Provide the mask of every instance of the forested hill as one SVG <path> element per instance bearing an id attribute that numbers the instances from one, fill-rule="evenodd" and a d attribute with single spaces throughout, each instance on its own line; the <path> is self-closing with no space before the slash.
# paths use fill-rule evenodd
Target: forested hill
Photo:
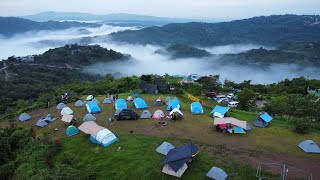
<path id="1" fill-rule="evenodd" d="M 15 34 L 20 33 L 31 31 L 50 30 L 60 30 L 67 29 L 73 27 L 98 27 L 102 25 L 91 23 L 70 22 L 61 22 L 53 21 L 41 22 L 37 22 L 21 18 L 13 17 L 0 17 L 0 35 L 7 37 L 7 36 L 11 36 Z"/>
<path id="2" fill-rule="evenodd" d="M 198 57 L 204 57 L 213 55 L 205 50 L 201 49 L 191 46 L 184 44 L 174 44 L 166 48 L 155 51 L 155 53 L 164 54 L 170 55 L 172 59 L 179 58 Z"/>
<path id="3" fill-rule="evenodd" d="M 113 40 L 124 42 L 146 44 L 146 43 L 157 44 L 171 44 L 180 43 L 203 46 L 209 46 L 242 43 L 252 43 L 273 45 L 285 42 L 303 42 L 320 40 L 320 15 L 274 15 L 272 16 L 264 16 L 228 22 L 216 23 L 182 23 L 170 24 L 160 27 L 152 27 L 146 28 L 136 31 L 132 31 L 128 30 L 111 34 Z"/>

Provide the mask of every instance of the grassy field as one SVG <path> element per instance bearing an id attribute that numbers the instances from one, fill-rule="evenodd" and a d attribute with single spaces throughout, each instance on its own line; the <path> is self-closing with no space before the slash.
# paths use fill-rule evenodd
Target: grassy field
<path id="1" fill-rule="evenodd" d="M 223 134 L 215 131 L 212 125 L 213 121 L 209 114 L 215 103 L 210 100 L 204 100 L 205 104 L 204 109 L 205 113 L 202 115 L 194 115 L 190 113 L 190 102 L 185 94 L 184 96 L 179 96 L 185 119 L 173 122 L 169 121 L 167 126 L 162 127 L 156 126 L 157 120 L 151 119 L 146 119 L 134 121 L 118 121 L 111 127 L 106 119 L 114 114 L 114 104 L 101 104 L 105 96 L 98 96 L 96 97 L 100 102 L 101 113 L 97 114 L 97 123 L 107 128 L 116 134 L 119 140 L 115 143 L 106 148 L 91 143 L 88 136 L 82 133 L 70 138 L 66 138 L 65 131 L 67 125 L 61 121 L 60 111 L 53 107 L 32 112 L 33 119 L 27 122 L 19 122 L 18 125 L 35 129 L 38 136 L 51 136 L 55 138 L 61 138 L 63 143 L 63 151 L 56 160 L 61 161 L 68 159 L 73 162 L 79 169 L 83 170 L 83 176 L 94 176 L 99 179 L 104 179 L 107 177 L 111 179 L 170 179 L 171 177 L 162 174 L 160 164 L 163 156 L 155 152 L 155 148 L 165 141 L 170 142 L 177 146 L 191 140 L 200 147 L 200 152 L 186 172 L 183 176 L 184 179 L 202 179 L 212 166 L 217 166 L 223 168 L 229 175 L 233 179 L 255 179 L 255 170 L 257 163 L 268 161 L 296 165 L 300 168 L 310 164 L 310 167 L 305 167 L 310 171 L 317 173 L 314 169 L 320 168 L 318 163 L 320 159 L 319 155 L 307 154 L 298 148 L 297 144 L 303 140 L 307 139 L 311 139 L 316 142 L 320 142 L 319 132 L 315 131 L 309 134 L 301 135 L 293 132 L 292 128 L 282 121 L 278 119 L 274 119 L 268 128 L 254 128 L 246 134 Z M 226 115 L 248 121 L 251 125 L 258 115 L 258 114 L 233 109 Z M 59 119 L 45 128 L 39 128 L 35 126 L 35 122 L 49 113 L 55 115 Z M 142 96 L 149 106 L 149 110 L 152 114 L 155 110 L 160 109 L 167 113 L 166 106 L 154 106 L 153 104 L 158 96 L 142 94 Z M 77 108 L 73 106 L 74 102 L 67 105 L 73 109 L 78 121 L 76 127 L 82 123 L 82 119 L 86 112 L 84 108 Z M 134 109 L 139 115 L 144 110 L 136 110 L 130 101 L 127 106 Z M 119 98 L 127 98 L 130 94 L 120 94 Z M 163 95 L 160 97 L 164 100 L 167 95 Z M 58 127 L 58 131 L 53 130 Z M 84 100 L 85 96 L 80 99 Z M 121 147 L 120 151 L 117 150 Z"/>

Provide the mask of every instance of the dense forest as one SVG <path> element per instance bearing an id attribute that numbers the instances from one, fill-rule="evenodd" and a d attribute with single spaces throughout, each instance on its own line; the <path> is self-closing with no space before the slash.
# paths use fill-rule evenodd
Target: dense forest
<path id="1" fill-rule="evenodd" d="M 172 59 L 178 58 L 197 57 L 204 57 L 213 55 L 205 50 L 190 46 L 186 44 L 174 44 L 164 49 L 160 49 L 154 52 L 156 53 L 170 55 Z"/>
<path id="2" fill-rule="evenodd" d="M 320 39 L 320 25 L 318 21 L 320 17 L 316 15 L 312 16 L 286 15 L 275 15 L 271 16 L 263 16 L 229 22 L 213 23 L 180 23 L 170 24 L 160 27 L 155 27 L 157 26 L 142 29 L 137 31 L 132 31 L 128 30 L 111 34 L 113 40 L 130 43 L 151 44 L 172 44 L 179 43 L 202 46 L 211 46 L 233 44 L 241 44 L 252 43 L 268 45 L 273 45 L 285 42 L 308 42 L 318 40 Z"/>
<path id="3" fill-rule="evenodd" d="M 14 34 L 27 32 L 30 31 L 51 30 L 61 30 L 70 28 L 75 27 L 98 27 L 102 25 L 91 23 L 70 22 L 61 22 L 53 21 L 41 22 L 37 22 L 21 18 L 13 17 L 0 17 L 0 25 L 1 29 L 0 30 L 0 34 L 6 37 L 9 37 L 14 35 Z"/>

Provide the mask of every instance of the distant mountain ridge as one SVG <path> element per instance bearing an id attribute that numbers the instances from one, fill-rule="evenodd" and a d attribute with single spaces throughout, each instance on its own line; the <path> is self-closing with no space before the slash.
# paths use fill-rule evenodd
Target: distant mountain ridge
<path id="1" fill-rule="evenodd" d="M 51 30 L 61 30 L 70 28 L 75 27 L 97 27 L 101 26 L 101 25 L 93 23 L 89 23 L 71 22 L 59 22 L 55 21 L 39 22 L 33 21 L 26 19 L 14 17 L 0 17 L 0 35 L 7 36 L 11 36 L 18 33 L 22 33 L 30 31 Z"/>
<path id="2" fill-rule="evenodd" d="M 111 34 L 113 40 L 127 43 L 150 44 L 171 44 L 180 43 L 201 46 L 210 46 L 234 44 L 242 44 L 251 43 L 269 45 L 279 44 L 285 42 L 297 42 L 316 41 L 320 40 L 320 15 L 273 15 L 271 16 L 262 16 L 228 22 L 214 23 L 199 23 L 195 22 L 189 23 L 178 23 L 170 24 L 160 27 L 152 27 L 146 28 L 136 31 L 124 31 Z"/>

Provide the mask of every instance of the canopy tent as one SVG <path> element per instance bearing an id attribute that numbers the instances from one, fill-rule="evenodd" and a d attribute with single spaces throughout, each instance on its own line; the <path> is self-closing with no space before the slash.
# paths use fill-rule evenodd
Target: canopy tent
<path id="1" fill-rule="evenodd" d="M 146 110 L 144 110 L 141 115 L 140 117 L 143 119 L 148 119 L 152 117 L 152 113 L 151 115 L 150 111 Z"/>
<path id="2" fill-rule="evenodd" d="M 266 111 L 265 113 L 260 116 L 261 119 L 268 123 L 273 119 Z"/>
<path id="3" fill-rule="evenodd" d="M 154 105 L 157 106 L 162 106 L 163 105 L 162 101 L 155 101 Z"/>
<path id="4" fill-rule="evenodd" d="M 70 123 L 72 120 L 74 116 L 72 115 L 63 115 L 62 119 L 61 120 L 65 122 Z"/>
<path id="5" fill-rule="evenodd" d="M 167 111 L 168 111 L 172 110 L 176 108 L 180 109 L 180 103 L 178 99 L 175 99 L 171 100 L 168 104 Z"/>
<path id="6" fill-rule="evenodd" d="M 19 120 L 22 121 L 26 121 L 31 119 L 31 116 L 30 115 L 26 113 L 22 113 L 19 117 Z"/>
<path id="7" fill-rule="evenodd" d="M 56 109 L 61 110 L 66 107 L 68 107 L 63 103 L 62 102 L 60 103 L 56 106 Z"/>
<path id="8" fill-rule="evenodd" d="M 81 107 L 85 105 L 83 101 L 79 100 L 77 101 L 76 101 L 75 105 L 74 103 L 75 107 Z"/>
<path id="9" fill-rule="evenodd" d="M 95 102 L 98 104 L 101 103 L 95 98 L 91 100 Z"/>
<path id="10" fill-rule="evenodd" d="M 203 109 L 202 105 L 198 102 L 194 102 L 190 104 L 191 112 L 191 113 L 196 114 L 203 114 Z"/>
<path id="11" fill-rule="evenodd" d="M 234 118 L 232 117 L 228 117 L 224 118 L 214 118 L 214 125 L 223 124 L 228 124 L 226 123 L 232 124 L 239 127 L 243 129 L 246 129 L 247 125 L 247 122 L 246 121 L 242 121 Z"/>
<path id="12" fill-rule="evenodd" d="M 162 170 L 163 173 L 173 176 L 178 177 L 180 178 L 184 173 L 188 167 L 186 163 L 184 163 L 182 167 L 176 172 L 167 164 L 165 165 L 164 166 Z"/>
<path id="13" fill-rule="evenodd" d="M 47 123 L 55 121 L 56 119 L 53 115 L 49 114 L 43 119 L 43 120 L 47 122 Z"/>
<path id="14" fill-rule="evenodd" d="M 147 104 L 145 102 L 142 98 L 135 98 L 133 101 L 136 108 L 139 109 L 143 109 L 148 108 Z"/>
<path id="15" fill-rule="evenodd" d="M 155 119 L 159 120 L 165 117 L 165 115 L 163 111 L 161 110 L 156 110 L 153 115 L 152 118 Z"/>
<path id="16" fill-rule="evenodd" d="M 134 92 L 132 96 L 133 98 L 142 97 L 138 94 L 140 93 Z"/>
<path id="17" fill-rule="evenodd" d="M 125 100 L 120 98 L 121 99 L 117 99 L 115 102 L 115 109 L 127 109 L 127 105 Z"/>
<path id="18" fill-rule="evenodd" d="M 93 95 L 88 95 L 86 99 L 88 101 L 90 101 L 94 98 Z"/>
<path id="19" fill-rule="evenodd" d="M 178 172 L 182 167 L 183 169 L 184 164 L 191 159 L 192 159 L 193 156 L 198 153 L 198 148 L 199 147 L 195 146 L 191 141 L 181 146 L 170 150 L 161 163 L 161 165 L 163 165 L 167 164 L 174 172 Z"/>
<path id="20" fill-rule="evenodd" d="M 112 132 L 105 128 L 103 128 L 103 129 L 99 131 L 96 135 L 90 134 L 90 141 L 94 143 L 99 144 L 105 147 L 106 147 L 118 140 L 118 139 Z"/>
<path id="21" fill-rule="evenodd" d="M 127 101 L 133 101 L 133 97 L 132 96 L 128 96 Z"/>
<path id="22" fill-rule="evenodd" d="M 87 102 L 86 106 L 88 113 L 92 113 L 90 114 L 96 113 L 100 113 L 101 111 L 99 106 L 98 106 L 97 102 L 93 101 L 88 101 L 90 102 Z"/>
<path id="23" fill-rule="evenodd" d="M 246 134 L 245 130 L 242 128 L 237 126 L 233 128 L 233 132 L 236 133 Z"/>
<path id="24" fill-rule="evenodd" d="M 69 115 L 73 114 L 73 111 L 68 107 L 64 107 L 61 111 L 61 113 L 59 113 L 63 116 L 64 115 Z"/>
<path id="25" fill-rule="evenodd" d="M 304 141 L 300 143 L 299 143 L 298 147 L 299 147 L 304 151 L 307 153 L 320 153 L 320 148 L 314 141 L 310 140 L 306 140 Z"/>
<path id="26" fill-rule="evenodd" d="M 170 150 L 175 148 L 172 144 L 167 142 L 163 142 L 160 146 L 156 148 L 156 152 L 161 153 L 159 154 L 167 155 Z"/>
<path id="27" fill-rule="evenodd" d="M 123 109 L 116 117 L 117 120 L 137 120 L 139 117 L 139 115 L 132 110 L 130 109 Z"/>
<path id="28" fill-rule="evenodd" d="M 169 114 L 170 115 L 175 114 L 173 113 L 179 114 L 183 116 L 183 114 L 178 108 L 174 108 Z"/>
<path id="29" fill-rule="evenodd" d="M 255 121 L 254 122 L 254 126 L 264 128 L 268 126 L 268 123 L 263 120 L 260 118 Z"/>
<path id="30" fill-rule="evenodd" d="M 216 105 L 214 109 L 210 112 L 211 115 L 212 113 L 214 117 L 216 117 L 223 118 L 228 111 L 229 111 L 230 107 L 224 107 L 217 105 Z"/>
<path id="31" fill-rule="evenodd" d="M 48 123 L 42 119 L 41 119 L 37 121 L 36 125 L 40 127 L 44 127 L 48 125 Z"/>
<path id="32" fill-rule="evenodd" d="M 92 114 L 86 114 L 83 119 L 84 122 L 89 121 L 96 121 L 96 117 Z"/>
<path id="33" fill-rule="evenodd" d="M 225 180 L 228 176 L 225 171 L 220 168 L 216 167 L 212 167 L 208 173 L 207 172 L 206 176 L 212 179 L 219 180 Z"/>
<path id="34" fill-rule="evenodd" d="M 105 128 L 96 124 L 96 123 L 92 121 L 87 121 L 89 122 L 84 122 L 84 123 L 80 125 L 78 129 L 85 133 L 86 134 L 90 134 L 90 141 L 94 143 L 99 144 L 105 147 L 108 146 L 118 140 L 117 138 L 112 132 Z"/>
<path id="35" fill-rule="evenodd" d="M 71 125 L 72 126 L 68 126 L 68 128 L 66 130 L 66 135 L 69 137 L 73 136 L 79 133 L 79 131 L 75 126 Z"/>
<path id="36" fill-rule="evenodd" d="M 112 102 L 113 101 L 109 98 L 106 98 L 103 100 L 103 104 L 111 104 Z"/>

